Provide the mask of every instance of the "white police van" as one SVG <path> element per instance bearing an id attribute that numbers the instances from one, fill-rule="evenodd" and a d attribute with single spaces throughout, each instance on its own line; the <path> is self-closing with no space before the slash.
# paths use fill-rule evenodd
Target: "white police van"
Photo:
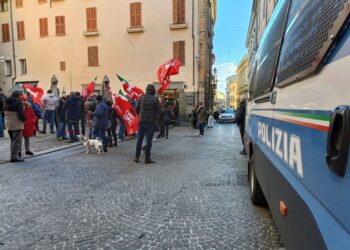
<path id="1" fill-rule="evenodd" d="M 250 87 L 246 121 L 245 146 L 248 153 L 248 166 L 251 196 L 251 201 L 257 205 L 268 204 L 274 219 L 287 249 L 350 249 L 350 159 L 349 155 L 350 127 L 350 0 L 279 0 L 275 10 L 261 41 L 257 52 L 250 69 Z"/>

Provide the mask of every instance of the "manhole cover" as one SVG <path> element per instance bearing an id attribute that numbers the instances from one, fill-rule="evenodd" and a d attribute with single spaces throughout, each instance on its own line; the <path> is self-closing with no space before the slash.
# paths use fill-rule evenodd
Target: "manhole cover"
<path id="1" fill-rule="evenodd" d="M 248 187 L 249 185 L 248 181 L 247 176 L 246 174 L 236 174 L 235 177 L 235 183 L 237 186 L 241 186 Z"/>

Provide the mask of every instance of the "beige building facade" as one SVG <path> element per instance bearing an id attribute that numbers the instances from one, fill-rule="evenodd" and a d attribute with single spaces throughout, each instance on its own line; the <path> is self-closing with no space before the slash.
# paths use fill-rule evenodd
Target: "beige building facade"
<path id="1" fill-rule="evenodd" d="M 229 108 L 233 108 L 237 109 L 238 107 L 239 102 L 238 89 L 238 84 L 237 75 L 232 75 L 226 79 L 227 86 L 226 91 L 226 107 Z"/>
<path id="2" fill-rule="evenodd" d="M 248 69 L 248 55 L 245 55 L 242 59 L 237 67 L 236 73 L 237 77 L 237 93 L 240 97 L 240 95 L 245 95 L 248 91 L 247 77 Z"/>
<path id="3" fill-rule="evenodd" d="M 225 93 L 224 93 L 220 91 L 216 91 L 215 100 L 215 110 L 220 110 L 226 107 L 226 97 Z"/>
<path id="4" fill-rule="evenodd" d="M 206 86 L 202 81 L 202 71 L 211 72 L 211 64 L 204 64 L 208 59 L 206 55 L 211 55 L 212 47 L 205 47 L 209 50 L 204 53 L 201 45 L 207 43 L 212 37 L 204 39 L 201 32 L 211 35 L 215 21 L 215 16 L 216 1 L 195 0 L 191 1 L 181 0 L 92 0 L 88 1 L 82 0 L 69 1 L 65 0 L 1 0 L 3 8 L 0 13 L 0 25 L 3 39 L 0 44 L 0 86 L 8 94 L 13 84 L 25 82 L 36 83 L 45 90 L 49 89 L 52 75 L 56 75 L 59 82 L 58 88 L 67 92 L 71 90 L 81 91 L 83 87 L 97 77 L 98 90 L 101 86 L 104 74 L 110 78 L 112 91 L 116 92 L 123 87 L 114 74 L 117 73 L 137 86 L 144 89 L 148 83 L 158 84 L 156 72 L 159 66 L 171 58 L 178 58 L 181 62 L 180 74 L 171 78 L 172 83 L 164 98 L 171 99 L 173 105 L 177 105 L 184 120 L 199 100 L 207 101 L 204 96 Z M 10 35 L 10 40 L 6 39 L 7 31 Z M 9 25 L 9 33 L 5 26 Z M 207 25 L 205 30 L 203 24 Z"/>

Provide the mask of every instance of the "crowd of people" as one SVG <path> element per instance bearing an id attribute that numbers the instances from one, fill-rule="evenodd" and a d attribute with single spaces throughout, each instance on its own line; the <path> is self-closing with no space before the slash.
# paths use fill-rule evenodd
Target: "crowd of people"
<path id="1" fill-rule="evenodd" d="M 85 98 L 78 92 L 72 91 L 68 96 L 62 97 L 58 97 L 49 89 L 46 94 L 41 100 L 41 105 L 33 101 L 33 96 L 28 92 L 14 91 L 10 97 L 5 97 L 0 88 L 0 137 L 4 136 L 4 129 L 7 128 L 11 141 L 11 162 L 23 162 L 22 153 L 22 140 L 24 140 L 26 155 L 34 155 L 30 148 L 30 138 L 36 136 L 37 132 L 41 134 L 55 134 L 58 141 L 66 141 L 70 143 L 78 142 L 78 134 L 86 135 L 90 139 L 99 138 L 102 142 L 104 152 L 108 152 L 108 147 L 117 147 L 119 140 L 123 140 L 127 137 L 134 138 L 136 134 L 127 134 L 127 129 L 122 119 L 118 115 L 111 100 L 107 100 L 100 95 L 93 94 Z M 146 94 L 142 96 L 138 102 L 126 96 L 130 103 L 136 110 L 139 115 L 139 125 L 138 138 L 136 152 L 134 161 L 138 163 L 144 138 L 145 137 L 146 144 L 143 148 L 146 156 L 145 163 L 154 163 L 151 159 L 150 154 L 155 131 L 159 131 L 157 138 L 165 137 L 167 140 L 169 135 L 169 127 L 171 119 L 174 115 L 167 103 L 160 104 L 159 100 L 155 95 L 155 87 L 151 84 L 147 86 Z M 42 120 L 42 126 L 39 127 L 39 120 Z M 119 124 L 119 132 L 116 132 Z"/>

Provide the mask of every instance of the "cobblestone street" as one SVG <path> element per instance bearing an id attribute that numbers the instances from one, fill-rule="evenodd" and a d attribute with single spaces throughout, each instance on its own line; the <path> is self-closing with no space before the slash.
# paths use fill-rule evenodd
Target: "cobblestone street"
<path id="1" fill-rule="evenodd" d="M 64 150 L 31 158 L 22 164 L 0 164 L 0 249 L 166 249 L 170 248 L 197 249 L 277 249 L 281 247 L 280 238 L 267 208 L 254 207 L 250 202 L 245 157 L 238 154 L 242 147 L 238 130 L 235 124 L 215 125 L 213 129 L 205 130 L 205 137 L 199 137 L 197 131 L 186 127 L 180 127 L 170 130 L 169 140 L 162 139 L 155 142 L 152 152 L 152 157 L 157 163 L 153 165 L 143 165 L 143 160 L 138 164 L 132 162 L 135 150 L 135 140 L 123 142 L 102 156 L 97 156 L 95 152 L 87 155 L 81 145 Z"/>

